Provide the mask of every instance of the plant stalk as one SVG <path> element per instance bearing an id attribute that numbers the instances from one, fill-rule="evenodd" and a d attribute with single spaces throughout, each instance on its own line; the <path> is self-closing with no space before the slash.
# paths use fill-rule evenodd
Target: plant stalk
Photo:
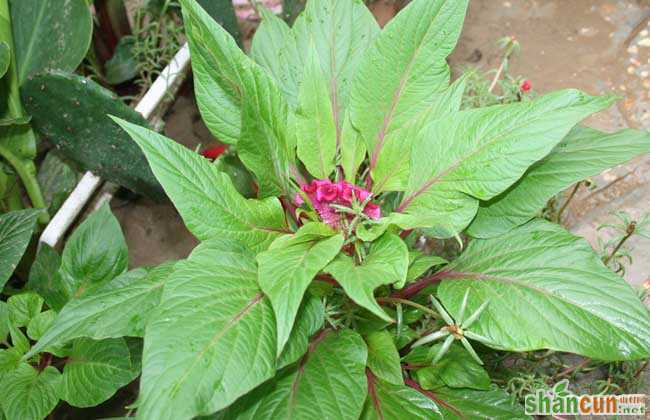
<path id="1" fill-rule="evenodd" d="M 626 235 L 619 241 L 612 251 L 603 261 L 606 266 L 616 254 L 624 243 L 635 233 L 636 229 L 636 224 L 633 222 L 628 225 L 626 232 Z"/>
<path id="2" fill-rule="evenodd" d="M 579 188 L 583 181 L 579 181 L 581 182 L 576 183 L 571 192 L 559 210 L 557 215 L 556 217 L 556 221 L 558 224 L 561 223 L 561 217 L 563 213 L 568 206 L 568 205 L 572 200 L 575 196 Z"/>

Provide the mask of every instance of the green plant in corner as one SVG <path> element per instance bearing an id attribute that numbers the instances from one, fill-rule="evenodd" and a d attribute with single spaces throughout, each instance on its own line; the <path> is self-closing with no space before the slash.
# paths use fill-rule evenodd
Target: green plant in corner
<path id="1" fill-rule="evenodd" d="M 595 152 L 614 165 L 650 150 L 649 134 L 628 129 L 613 136 L 577 126 L 586 116 L 612 105 L 614 98 L 590 96 L 575 90 L 558 91 L 527 101 L 460 111 L 465 79 L 451 83 L 446 59 L 456 44 L 467 8 L 467 0 L 414 0 L 381 30 L 362 2 L 353 0 L 311 0 L 292 26 L 262 8 L 263 21 L 253 41 L 251 57 L 193 0 L 180 1 L 191 52 L 197 102 L 208 128 L 235 150 L 258 184 L 257 198 L 247 199 L 238 193 L 229 176 L 200 155 L 159 134 L 115 117 L 116 121 L 144 151 L 153 172 L 200 243 L 188 258 L 177 263 L 167 272 L 150 274 L 157 301 L 135 283 L 113 283 L 110 291 L 87 290 L 83 302 L 70 300 L 22 361 L 39 356 L 49 346 L 82 337 L 144 335 L 138 416 L 147 419 L 185 419 L 210 415 L 223 419 L 330 418 L 343 419 L 528 418 L 480 362 L 496 351 L 514 353 L 550 349 L 606 361 L 639 360 L 650 357 L 650 315 L 633 290 L 606 266 L 588 244 L 557 225 L 534 217 L 549 198 L 605 163 L 590 161 Z M 404 239 L 413 229 L 433 240 L 469 235 L 474 239 L 451 261 L 417 252 Z M 137 329 L 129 330 L 134 298 L 152 297 L 148 306 L 138 306 Z M 559 161 L 570 162 L 561 173 L 548 172 Z M 436 330 L 454 338 L 435 344 Z"/>

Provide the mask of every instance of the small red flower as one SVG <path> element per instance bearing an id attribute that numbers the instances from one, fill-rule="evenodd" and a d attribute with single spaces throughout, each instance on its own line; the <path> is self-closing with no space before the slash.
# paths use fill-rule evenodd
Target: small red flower
<path id="1" fill-rule="evenodd" d="M 227 146 L 223 145 L 219 145 L 221 146 L 217 146 L 211 147 L 206 149 L 201 152 L 201 155 L 211 160 L 215 160 L 227 150 Z"/>
<path id="2" fill-rule="evenodd" d="M 330 202 L 335 200 L 338 196 L 338 189 L 336 185 L 329 182 L 325 183 L 321 183 L 317 185 L 316 194 L 316 199 L 319 201 L 326 201 Z"/>
<path id="3" fill-rule="evenodd" d="M 521 85 L 520 88 L 521 91 L 525 93 L 529 92 L 532 88 L 532 82 L 529 80 L 524 80 Z"/>

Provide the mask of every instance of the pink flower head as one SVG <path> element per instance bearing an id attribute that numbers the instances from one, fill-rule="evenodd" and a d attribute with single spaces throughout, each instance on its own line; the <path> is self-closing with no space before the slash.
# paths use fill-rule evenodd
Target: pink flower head
<path id="1" fill-rule="evenodd" d="M 521 91 L 525 93 L 529 92 L 532 88 L 532 82 L 529 80 L 524 80 L 520 87 Z"/>
<path id="2" fill-rule="evenodd" d="M 351 207 L 355 201 L 357 205 L 364 202 L 370 197 L 371 193 L 359 187 L 345 181 L 341 181 L 334 183 L 328 180 L 315 180 L 310 183 L 302 185 L 301 189 L 308 197 L 313 206 L 323 221 L 334 227 L 338 227 L 342 218 L 345 217 L 351 219 L 353 215 L 340 213 L 330 205 L 334 204 Z M 369 217 L 373 219 L 379 219 L 381 215 L 380 207 L 374 203 L 368 202 L 364 208 L 364 213 Z M 302 205 L 302 197 L 297 196 L 293 199 L 298 205 Z"/>

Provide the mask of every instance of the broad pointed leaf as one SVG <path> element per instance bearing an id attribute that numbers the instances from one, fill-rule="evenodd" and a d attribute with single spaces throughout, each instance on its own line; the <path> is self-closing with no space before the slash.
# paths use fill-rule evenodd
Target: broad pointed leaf
<path id="1" fill-rule="evenodd" d="M 0 394 L 0 403 L 4 412 L 8 419 L 33 420 L 40 420 L 46 417 L 55 407 L 59 401 L 58 392 L 60 381 L 60 372 L 50 365 L 40 372 L 27 363 L 21 363 L 17 368 L 2 377 L 3 390 Z"/>
<path id="2" fill-rule="evenodd" d="M 453 315 L 457 315 L 466 290 L 470 290 L 466 313 L 471 313 L 488 299 L 489 305 L 469 330 L 481 335 L 490 346 L 511 351 L 527 351 L 545 348 L 575 353 L 602 360 L 632 360 L 650 357 L 650 313 L 638 298 L 634 291 L 624 280 L 607 269 L 586 241 L 569 233 L 559 226 L 542 220 L 534 220 L 498 238 L 472 241 L 466 251 L 446 269 L 455 273 L 453 280 L 444 280 L 438 289 L 440 299 Z"/>
<path id="3" fill-rule="evenodd" d="M 189 230 L 200 240 L 205 240 L 218 237 L 237 240 L 258 251 L 266 249 L 273 240 L 283 232 L 288 232 L 282 208 L 278 200 L 274 198 L 263 200 L 246 200 L 236 190 L 227 174 L 220 172 L 204 158 L 173 141 L 158 134 L 121 120 L 116 120 L 133 138 L 143 150 L 148 159 L 154 173 L 177 208 Z"/>
<path id="4" fill-rule="evenodd" d="M 437 419 L 442 419 L 443 417 L 437 404 L 432 400 L 426 396 L 411 388 L 403 385 L 393 384 L 370 376 L 368 388 L 368 397 L 362 414 L 360 420 L 391 420 L 414 419 L 426 420 Z"/>
<path id="5" fill-rule="evenodd" d="M 429 347 L 417 347 L 402 359 L 408 364 L 423 367 L 414 371 L 416 379 L 424 389 L 431 390 L 443 387 L 458 388 L 468 388 L 482 390 L 489 390 L 491 385 L 490 377 L 483 367 L 477 363 L 467 351 L 458 344 L 453 344 L 440 360 L 432 365 L 432 361 L 442 346 L 442 342 Z"/>
<path id="6" fill-rule="evenodd" d="M 11 17 L 18 73 L 18 79 L 21 84 L 31 75 L 52 69 L 56 69 L 70 72 L 74 71 L 86 55 L 91 41 L 92 31 L 92 19 L 89 7 L 85 0 L 11 0 Z"/>
<path id="7" fill-rule="evenodd" d="M 408 283 L 415 280 L 419 277 L 424 274 L 431 268 L 435 266 L 446 264 L 449 262 L 441 257 L 433 255 L 427 255 L 417 251 L 411 251 L 409 254 L 410 261 L 406 279 Z"/>
<path id="8" fill-rule="evenodd" d="M 128 348 L 123 338 L 96 341 L 85 338 L 81 338 L 75 341 L 68 356 L 61 380 L 60 397 L 71 405 L 77 407 L 91 407 L 99 404 L 110 398 L 120 388 L 131 382 L 139 374 L 132 367 Z"/>
<path id="9" fill-rule="evenodd" d="M 26 293 L 21 293 L 10 297 L 7 301 L 7 308 L 9 312 L 9 319 L 15 328 L 27 326 L 32 319 L 41 312 L 44 300 L 37 294 L 30 292 Z"/>
<path id="10" fill-rule="evenodd" d="M 27 334 L 30 339 L 35 341 L 39 339 L 52 325 L 56 317 L 56 312 L 50 309 L 40 313 L 34 316 L 30 321 L 27 327 Z"/>
<path id="11" fill-rule="evenodd" d="M 550 154 L 530 167 L 518 181 L 501 194 L 485 202 L 481 202 L 476 217 L 468 229 L 470 235 L 483 238 L 496 236 L 524 223 L 534 217 L 538 211 L 542 209 L 550 198 L 577 182 L 599 173 L 608 168 L 625 162 L 638 155 L 650 152 L 650 134 L 646 131 L 628 129 L 608 134 L 587 127 L 577 126 L 553 150 Z"/>
<path id="12" fill-rule="evenodd" d="M 332 103 L 329 97 L 328 84 L 323 74 L 316 52 L 312 51 L 305 67 L 303 78 L 300 88 L 299 97 L 299 104 L 296 121 L 297 141 L 297 155 L 304 164 L 309 173 L 316 178 L 323 179 L 328 178 L 335 166 L 335 160 L 337 148 L 337 128 L 334 121 Z"/>
<path id="13" fill-rule="evenodd" d="M 345 180 L 353 184 L 356 184 L 357 173 L 366 156 L 366 146 L 359 132 L 353 127 L 348 114 L 346 114 L 343 125 L 341 137 L 340 164 L 343 170 L 345 176 Z"/>
<path id="14" fill-rule="evenodd" d="M 108 203 L 104 205 L 90 215 L 73 233 L 67 242 L 62 255 L 61 273 L 64 278 L 64 282 L 72 286 L 73 295 L 77 297 L 82 295 L 91 288 L 104 284 L 126 271 L 128 263 L 128 249 L 119 223 L 109 208 Z"/>
<path id="15" fill-rule="evenodd" d="M 181 420 L 209 414 L 224 408 L 274 374 L 277 348 L 275 322 L 271 306 L 257 285 L 257 269 L 253 254 L 243 246 L 231 241 L 214 239 L 203 243 L 194 250 L 188 260 L 179 262 L 164 288 L 162 302 L 146 329 L 143 356 L 143 367 L 138 414 L 144 418 Z"/>
<path id="16" fill-rule="evenodd" d="M 185 28 L 190 48 L 195 91 L 198 106 L 204 122 L 210 130 L 220 141 L 234 145 L 239 140 L 241 127 L 242 83 L 243 72 L 249 59 L 245 55 L 240 49 L 234 39 L 209 16 L 195 0 L 182 0 L 181 4 L 183 9 Z"/>
<path id="17" fill-rule="evenodd" d="M 280 369 L 295 362 L 303 356 L 307 351 L 310 337 L 323 327 L 325 316 L 325 307 L 319 298 L 309 295 L 304 298 L 299 310 L 288 340 L 278 360 L 277 367 Z"/>
<path id="18" fill-rule="evenodd" d="M 404 384 L 403 380 L 399 354 L 394 342 L 391 334 L 386 330 L 381 330 L 370 333 L 365 337 L 368 348 L 368 367 L 374 375 L 383 380 L 393 384 Z"/>
<path id="19" fill-rule="evenodd" d="M 35 226 L 40 211 L 30 209 L 11 212 L 0 215 L 0 290 L 2 289 L 20 261 L 31 238 L 32 232 Z"/>
<path id="20" fill-rule="evenodd" d="M 351 96 L 351 116 L 353 124 L 361 133 L 366 142 L 371 159 L 371 168 L 375 167 L 380 152 L 389 133 L 416 119 L 431 106 L 439 93 L 447 87 L 449 80 L 449 68 L 445 59 L 453 49 L 459 36 L 468 2 L 467 0 L 414 0 L 388 23 L 364 56 L 355 75 Z"/>
<path id="21" fill-rule="evenodd" d="M 351 257 L 341 254 L 324 269 L 332 274 L 353 301 L 389 323 L 393 319 L 385 313 L 375 300 L 374 291 L 378 286 L 405 282 L 408 265 L 408 251 L 404 242 L 395 234 L 387 233 L 373 243 L 368 255 L 361 265 L 356 265 Z"/>
<path id="22" fill-rule="evenodd" d="M 317 273 L 322 269 L 339 253 L 344 240 L 341 234 L 337 234 L 326 225 L 319 223 L 309 223 L 304 226 L 294 235 L 290 237 L 282 237 L 272 244 L 271 248 L 257 256 L 259 267 L 259 283 L 262 290 L 270 300 L 274 310 L 277 325 L 278 343 L 277 355 L 280 355 L 288 338 L 305 291 Z"/>
<path id="23" fill-rule="evenodd" d="M 523 408 L 517 403 L 513 401 L 513 397 L 500 389 L 494 387 L 488 391 L 482 391 L 467 389 L 462 389 L 442 388 L 435 391 L 420 391 L 426 396 L 434 400 L 440 409 L 443 418 L 448 419 L 495 419 L 522 420 L 526 419 L 530 420 L 530 417 L 524 414 Z"/>
<path id="24" fill-rule="evenodd" d="M 245 420 L 305 419 L 316 418 L 346 420 L 358 419 L 366 397 L 366 380 L 364 372 L 367 354 L 364 342 L 360 336 L 351 330 L 336 332 L 326 330 L 320 334 L 311 342 L 309 351 L 298 365 L 279 372 L 275 378 L 257 389 L 220 414 L 220 418 L 226 420 Z"/>
<path id="25" fill-rule="evenodd" d="M 4 76 L 8 69 L 11 62 L 12 52 L 11 54 L 11 49 L 7 43 L 3 41 L 0 41 L 0 79 Z"/>
<path id="26" fill-rule="evenodd" d="M 57 252 L 51 247 L 45 243 L 41 243 L 35 260 L 30 270 L 27 288 L 36 292 L 43 298 L 48 306 L 59 312 L 69 299 L 74 291 L 74 281 L 69 278 L 64 278 L 59 270 L 61 265 L 61 258 Z"/>
<path id="27" fill-rule="evenodd" d="M 613 102 L 612 97 L 591 97 L 574 90 L 565 90 L 549 94 L 532 101 L 463 111 L 451 118 L 435 120 L 419 133 L 413 144 L 409 184 L 404 198 L 393 217 L 395 222 L 403 228 L 426 227 L 431 235 L 442 238 L 453 236 L 466 227 L 475 215 L 478 207 L 478 199 L 487 200 L 504 191 L 520 177 L 531 164 L 547 155 L 575 124 L 590 114 L 605 108 Z"/>
<path id="28" fill-rule="evenodd" d="M 32 348 L 27 357 L 37 353 L 48 346 L 65 343 L 74 338 L 87 337 L 97 340 L 108 338 L 116 338 L 126 336 L 143 336 L 145 326 L 152 312 L 160 302 L 165 282 L 173 271 L 174 263 L 166 263 L 148 272 L 143 269 L 132 270 L 114 279 L 98 289 L 93 290 L 78 298 L 71 300 L 60 312 L 52 326 Z"/>

